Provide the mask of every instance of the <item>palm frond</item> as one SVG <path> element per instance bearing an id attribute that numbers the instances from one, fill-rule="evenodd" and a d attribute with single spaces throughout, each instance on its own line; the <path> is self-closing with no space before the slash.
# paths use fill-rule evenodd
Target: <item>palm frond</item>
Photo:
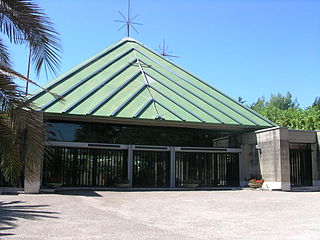
<path id="1" fill-rule="evenodd" d="M 26 41 L 31 49 L 32 61 L 34 63 L 36 72 L 38 76 L 43 66 L 46 71 L 52 71 L 55 75 L 57 73 L 57 69 L 60 65 L 60 48 L 61 50 L 59 35 L 54 29 L 52 24 L 41 8 L 30 0 L 0 0 L 0 30 L 6 34 L 11 42 L 20 44 Z"/>
<path id="2" fill-rule="evenodd" d="M 17 106 L 18 99 L 16 99 L 16 103 L 14 105 L 10 104 L 6 111 L 0 112 L 0 169 L 6 180 L 16 185 L 22 170 L 25 170 L 27 180 L 32 180 L 33 176 L 38 175 L 38 168 L 35 166 L 39 166 L 43 157 L 44 142 L 45 134 L 45 129 L 43 126 L 42 112 L 37 112 L 31 109 L 27 109 L 23 106 L 28 106 L 23 102 Z"/>
<path id="3" fill-rule="evenodd" d="M 30 83 L 40 88 L 46 92 L 52 95 L 54 98 L 63 100 L 61 99 L 63 98 L 59 95 L 51 92 L 41 86 L 35 82 L 27 78 L 21 74 L 15 71 L 11 68 L 1 63 L 0 64 L 0 90 L 1 88 L 1 78 L 7 79 L 5 82 L 4 86 L 9 87 L 10 85 L 11 87 L 13 82 L 10 84 L 7 82 L 8 78 L 16 78 Z M 20 94 L 22 97 L 21 91 Z M 1 76 L 2 74 L 2 78 Z"/>
<path id="4" fill-rule="evenodd" d="M 0 37 L 0 62 L 5 65 L 9 67 L 13 66 L 12 65 L 12 61 L 11 61 L 9 52 L 7 47 L 4 43 L 2 39 Z"/>
<path id="5" fill-rule="evenodd" d="M 36 172 L 43 156 L 45 129 L 43 125 L 42 113 L 36 112 L 26 98 L 24 94 L 12 79 L 20 79 L 26 81 L 35 85 L 57 98 L 61 99 L 61 97 L 43 88 L 33 81 L 12 69 L 9 52 L 6 46 L 0 37 L 0 144 L 0 170 L 5 177 L 12 182 L 17 182 L 21 171 L 25 170 L 27 180 L 32 180 L 32 177 L 40 174 Z M 31 0 L 0 0 L 0 31 L 6 35 L 12 43 L 19 44 L 27 44 L 30 50 L 31 58 L 37 74 L 39 74 L 42 68 L 55 73 L 60 64 L 60 49 L 61 49 L 59 37 L 52 24 L 43 12 L 41 8 Z"/>
<path id="6" fill-rule="evenodd" d="M 0 167 L 2 175 L 5 177 L 6 181 L 11 183 L 12 185 L 17 186 L 21 177 L 24 167 L 24 162 L 20 160 L 20 156 L 17 154 L 13 154 L 13 152 L 5 152 L 4 156 L 0 162 Z"/>
<path id="7" fill-rule="evenodd" d="M 10 182 L 13 184 L 17 184 L 22 171 L 24 165 L 24 161 L 21 157 L 19 147 L 20 147 L 19 142 L 20 137 L 19 136 L 19 128 L 17 115 L 14 112 L 9 106 L 7 110 L 0 113 L 0 132 L 1 136 L 0 141 L 0 169 L 2 174 L 8 182 Z"/>
<path id="8" fill-rule="evenodd" d="M 43 158 L 44 145 L 45 139 L 45 130 L 43 126 L 42 112 L 28 111 L 24 111 L 24 118 L 26 121 L 26 130 L 24 133 L 24 140 L 25 144 L 21 145 L 23 146 L 22 151 L 22 155 L 25 159 L 26 179 L 30 181 L 36 174 L 36 176 L 40 174 L 38 171 L 41 169 L 37 166 L 40 166 Z"/>
<path id="9" fill-rule="evenodd" d="M 14 97 L 18 97 L 21 95 L 21 91 L 19 91 L 19 87 L 13 82 L 11 77 L 5 74 L 2 74 L 0 68 L 0 90 L 2 97 L 9 99 L 10 98 Z"/>

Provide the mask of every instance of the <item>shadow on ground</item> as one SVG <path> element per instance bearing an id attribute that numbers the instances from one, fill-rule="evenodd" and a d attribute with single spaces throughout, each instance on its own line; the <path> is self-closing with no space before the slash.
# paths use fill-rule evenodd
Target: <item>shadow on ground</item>
<path id="1" fill-rule="evenodd" d="M 83 196 L 90 197 L 101 197 L 103 196 L 99 194 L 95 191 L 87 190 L 65 190 L 63 191 L 56 191 L 55 194 L 64 195 Z"/>
<path id="2" fill-rule="evenodd" d="M 243 189 L 241 188 L 177 188 L 173 189 L 169 188 L 133 188 L 123 189 L 119 188 L 107 189 L 100 188 L 94 189 L 83 189 L 79 188 L 77 189 L 59 188 L 61 189 L 56 189 L 54 192 L 50 192 L 50 193 L 62 195 L 80 196 L 91 197 L 103 197 L 102 195 L 97 192 L 97 191 L 102 192 L 122 192 L 126 193 L 131 192 L 131 193 L 138 192 L 179 192 L 186 191 L 184 192 L 191 191 L 239 191 Z"/>
<path id="3" fill-rule="evenodd" d="M 37 220 L 43 218 L 59 218 L 56 216 L 53 215 L 58 213 L 56 212 L 44 211 L 41 209 L 50 206 L 48 205 L 28 205 L 21 201 L 0 201 L 0 238 L 3 236 L 15 235 L 9 231 L 17 227 L 16 221 L 19 219 Z"/>

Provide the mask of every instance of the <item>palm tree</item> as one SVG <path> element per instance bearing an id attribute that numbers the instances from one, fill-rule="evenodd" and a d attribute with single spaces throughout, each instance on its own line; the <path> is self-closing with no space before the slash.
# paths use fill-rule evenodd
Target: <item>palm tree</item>
<path id="1" fill-rule="evenodd" d="M 35 164 L 41 164 L 34 159 L 40 159 L 42 153 L 44 138 L 43 121 L 35 112 L 18 85 L 13 81 L 16 79 L 21 79 L 37 85 L 37 84 L 21 74 L 12 69 L 12 61 L 7 47 L 4 43 L 3 38 L 5 35 L 11 43 L 18 44 L 25 44 L 29 48 L 32 65 L 38 77 L 41 70 L 44 69 L 46 73 L 51 70 L 55 75 L 60 64 L 60 41 L 57 32 L 54 30 L 53 25 L 38 5 L 31 0 L 0 0 L 0 31 L 3 35 L 0 35 L 0 169 L 5 178 L 13 183 L 17 182 L 23 169 L 27 168 L 31 171 Z"/>

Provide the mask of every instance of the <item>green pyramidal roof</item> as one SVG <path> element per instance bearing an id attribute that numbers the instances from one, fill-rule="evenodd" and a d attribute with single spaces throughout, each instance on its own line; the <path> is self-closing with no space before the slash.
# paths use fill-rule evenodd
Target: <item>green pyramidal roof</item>
<path id="1" fill-rule="evenodd" d="M 42 111 L 49 113 L 75 115 L 87 115 L 103 117 L 173 121 L 178 121 L 224 125 L 239 125 L 257 128 L 275 126 L 271 122 L 189 73 L 146 47 L 135 40 L 130 38 L 125 38 L 61 76 L 51 82 L 44 87 L 52 93 L 60 95 L 64 100 L 57 99 L 46 91 L 39 89 L 28 98 Z"/>

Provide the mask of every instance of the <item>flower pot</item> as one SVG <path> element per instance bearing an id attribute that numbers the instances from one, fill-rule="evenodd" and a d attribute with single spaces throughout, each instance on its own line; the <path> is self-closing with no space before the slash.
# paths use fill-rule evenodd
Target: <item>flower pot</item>
<path id="1" fill-rule="evenodd" d="M 45 185 L 51 188 L 60 188 L 63 184 L 58 182 L 56 183 L 52 183 L 54 182 L 50 183 L 46 183 Z"/>
<path id="2" fill-rule="evenodd" d="M 129 184 L 127 183 L 115 183 L 115 185 L 114 183 L 115 187 L 122 188 L 128 188 L 129 186 Z"/>
<path id="3" fill-rule="evenodd" d="M 195 183 L 191 183 L 189 184 L 183 184 L 184 187 L 189 188 L 196 188 L 200 185 Z"/>
<path id="4" fill-rule="evenodd" d="M 258 188 L 262 187 L 262 183 L 250 183 L 249 181 L 248 185 L 249 187 L 254 188 Z"/>

